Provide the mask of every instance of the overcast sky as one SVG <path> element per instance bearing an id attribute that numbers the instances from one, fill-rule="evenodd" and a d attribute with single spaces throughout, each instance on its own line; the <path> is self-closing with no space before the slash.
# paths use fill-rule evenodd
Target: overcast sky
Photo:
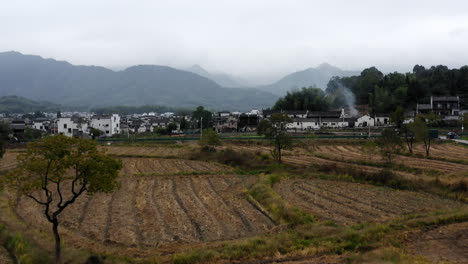
<path id="1" fill-rule="evenodd" d="M 391 0 L 316 1 L 312 0 L 188 0 L 184 1 L 172 0 L 162 1 L 150 0 L 0 0 L 0 51 L 16 50 L 23 53 L 69 61 L 74 64 L 97 65 L 112 67 L 123 67 L 136 64 L 155 64 L 182 67 L 199 64 L 210 71 L 226 72 L 243 77 L 253 82 L 267 82 L 286 73 L 316 66 L 324 61 L 344 69 L 358 70 L 374 65 L 385 71 L 400 70 L 410 70 L 414 64 L 432 65 L 444 64 L 455 68 L 468 63 L 468 1 L 432 0 L 411 1 Z"/>

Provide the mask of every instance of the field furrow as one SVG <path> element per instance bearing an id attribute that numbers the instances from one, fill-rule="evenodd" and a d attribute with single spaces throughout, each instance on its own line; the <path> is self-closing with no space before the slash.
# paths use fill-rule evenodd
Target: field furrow
<path id="1" fill-rule="evenodd" d="M 315 194 L 322 195 L 326 198 L 334 202 L 361 214 L 364 216 L 372 217 L 376 219 L 381 218 L 387 216 L 385 212 L 377 208 L 371 206 L 366 203 L 363 203 L 355 199 L 349 199 L 347 195 L 337 194 L 335 192 L 331 191 L 327 188 L 321 188 L 316 185 L 307 182 L 301 187 L 308 190 Z"/>
<path id="2" fill-rule="evenodd" d="M 135 220 L 133 199 L 132 199 L 135 189 L 136 184 L 135 181 L 125 181 L 120 190 L 116 192 L 110 210 L 110 224 L 108 232 L 109 234 L 108 242 L 113 243 L 127 245 L 132 247 L 137 246 L 139 242 Z M 131 194 L 129 198 L 126 194 Z"/>
<path id="3" fill-rule="evenodd" d="M 224 227 L 225 236 L 229 238 L 237 238 L 246 235 L 251 229 L 249 224 L 246 226 L 239 214 L 234 211 L 232 207 L 227 204 L 223 197 L 222 198 L 213 187 L 212 183 L 210 178 L 201 178 L 196 180 L 194 184 L 194 188 L 198 197 L 202 200 L 209 211 L 212 212 L 217 221 L 217 222 L 221 223 Z M 227 226 L 226 223 L 230 223 Z"/>
<path id="4" fill-rule="evenodd" d="M 178 179 L 177 184 L 179 190 L 184 190 L 178 192 L 179 197 L 181 198 L 182 202 L 187 209 L 187 212 L 196 223 L 199 228 L 201 233 L 201 237 L 203 241 L 210 241 L 219 240 L 223 235 L 227 233 L 225 226 L 221 223 L 216 218 L 206 205 L 202 199 L 194 189 L 194 184 L 192 178 L 189 178 L 189 180 L 182 179 Z"/>
<path id="5" fill-rule="evenodd" d="M 162 212 L 163 219 L 169 223 L 169 228 L 174 236 L 174 240 L 190 241 L 202 241 L 201 229 L 192 216 L 188 214 L 188 210 L 184 205 L 178 193 L 176 185 L 172 179 L 167 179 L 160 181 L 160 184 L 156 184 L 157 188 L 156 189 L 155 195 Z"/>
<path id="6" fill-rule="evenodd" d="M 407 191 L 398 191 L 386 188 L 354 183 L 317 180 L 288 180 L 275 185 L 275 190 L 287 200 L 294 204 L 307 210 L 325 219 L 332 219 L 338 223 L 349 224 L 366 221 L 376 221 L 381 222 L 396 216 L 400 215 L 460 207 L 463 204 L 452 201 L 439 198 L 431 195 Z"/>
<path id="7" fill-rule="evenodd" d="M 88 209 L 85 214 L 82 222 L 80 226 L 81 232 L 92 239 L 99 241 L 103 241 L 108 238 L 109 218 L 110 218 L 109 213 L 110 212 L 109 208 L 112 202 L 112 196 L 104 194 L 94 194 L 90 199 Z"/>

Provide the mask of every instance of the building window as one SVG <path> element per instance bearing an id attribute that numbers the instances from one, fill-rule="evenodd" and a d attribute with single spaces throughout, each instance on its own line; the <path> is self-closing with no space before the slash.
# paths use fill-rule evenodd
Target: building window
<path id="1" fill-rule="evenodd" d="M 106 134 L 109 134 L 110 133 L 107 129 L 106 132 Z"/>
<path id="2" fill-rule="evenodd" d="M 299 122 L 297 122 L 297 125 L 299 125 Z"/>
<path id="3" fill-rule="evenodd" d="M 67 128 L 67 124 L 64 124 L 63 127 L 65 130 Z"/>
<path id="4" fill-rule="evenodd" d="M 71 133 L 71 128 L 68 128 L 68 133 Z"/>
<path id="5" fill-rule="evenodd" d="M 336 125 L 336 123 L 331 123 L 332 126 Z"/>

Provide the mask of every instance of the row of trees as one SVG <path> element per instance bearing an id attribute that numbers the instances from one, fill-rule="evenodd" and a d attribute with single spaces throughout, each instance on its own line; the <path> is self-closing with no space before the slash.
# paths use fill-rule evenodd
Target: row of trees
<path id="1" fill-rule="evenodd" d="M 283 97 L 277 100 L 273 108 L 275 110 L 303 110 L 318 111 L 327 110 L 332 107 L 336 108 L 355 104 L 362 105 L 368 104 L 372 112 L 377 113 L 387 113 L 395 111 L 398 105 L 402 105 L 413 106 L 417 103 L 427 103 L 431 95 L 437 96 L 444 95 L 453 95 L 468 96 L 468 66 L 461 67 L 460 69 L 449 69 L 445 66 L 439 65 L 427 69 L 423 66 L 415 65 L 412 72 L 406 73 L 393 72 L 395 73 L 384 74 L 375 67 L 371 67 L 363 70 L 360 75 L 345 77 L 333 77 L 327 85 L 326 92 L 324 92 L 320 89 L 311 87 L 289 92 Z"/>
<path id="2" fill-rule="evenodd" d="M 368 68 L 362 71 L 360 75 L 347 77 L 335 77 L 330 80 L 327 86 L 327 93 L 335 95 L 336 101 L 333 103 L 338 106 L 343 104 L 342 96 L 340 93 L 340 87 L 344 86 L 350 89 L 355 96 L 357 104 L 368 104 L 373 112 L 393 112 L 398 105 L 413 105 L 417 103 L 421 103 L 422 99 L 427 99 L 432 95 L 438 96 L 443 95 L 453 95 L 468 96 L 468 66 L 464 66 L 459 69 L 450 69 L 446 66 L 441 65 L 432 67 L 427 69 L 424 66 L 416 65 L 411 72 L 405 74 L 396 72 L 387 74 L 384 74 L 374 67 Z"/>

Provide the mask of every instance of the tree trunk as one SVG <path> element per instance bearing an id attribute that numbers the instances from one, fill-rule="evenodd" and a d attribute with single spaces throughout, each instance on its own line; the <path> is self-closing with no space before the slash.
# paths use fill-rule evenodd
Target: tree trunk
<path id="1" fill-rule="evenodd" d="M 58 220 L 56 217 L 53 221 L 53 230 L 55 241 L 55 262 L 56 264 L 60 264 L 61 262 L 61 245 L 60 236 L 58 232 Z"/>
<path id="2" fill-rule="evenodd" d="M 425 147 L 426 153 L 426 157 L 429 157 L 430 147 L 430 142 L 431 144 L 430 140 L 424 140 Z"/>
<path id="3" fill-rule="evenodd" d="M 410 153 L 413 154 L 413 141 L 414 140 L 411 139 L 407 140 L 407 142 L 408 148 Z"/>
<path id="4" fill-rule="evenodd" d="M 281 159 L 281 148 L 278 144 L 277 148 L 278 158 L 278 164 L 281 164 L 282 160 Z"/>

